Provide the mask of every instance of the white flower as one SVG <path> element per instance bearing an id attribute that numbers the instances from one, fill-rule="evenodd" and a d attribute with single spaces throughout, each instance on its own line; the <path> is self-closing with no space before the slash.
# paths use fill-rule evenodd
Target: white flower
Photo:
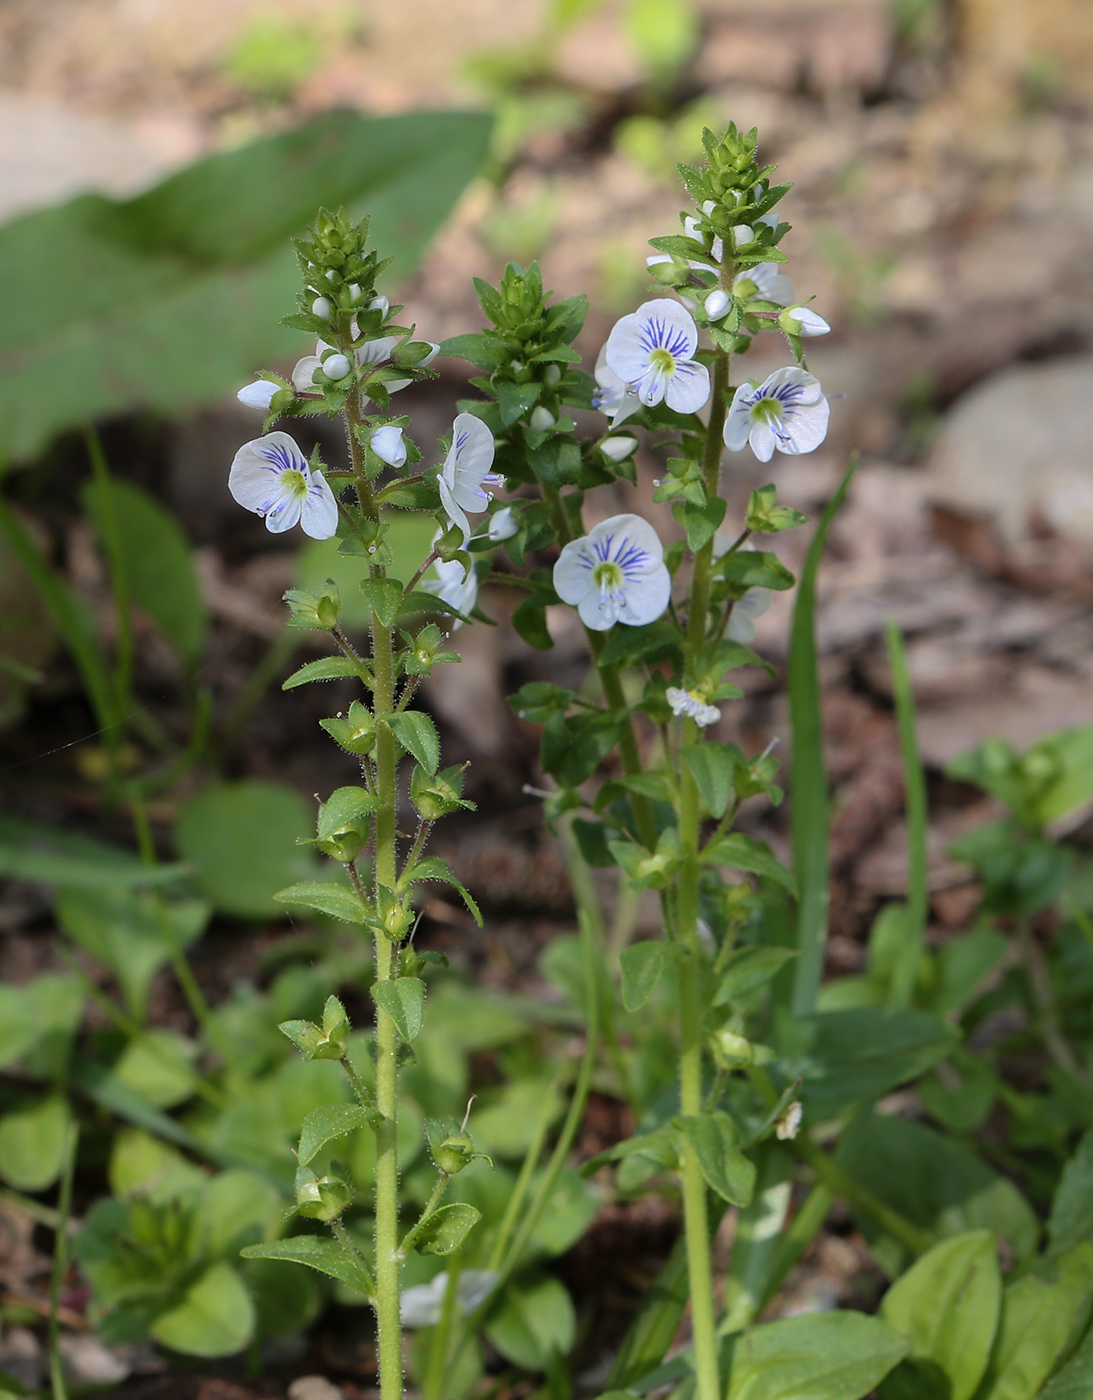
<path id="1" fill-rule="evenodd" d="M 438 560 L 433 566 L 436 577 L 427 579 L 421 585 L 423 590 L 433 594 L 461 613 L 468 614 L 475 606 L 478 590 L 478 580 L 473 567 L 465 572 L 462 564 L 457 560 L 444 561 Z M 462 619 L 454 619 L 453 631 L 462 625 Z"/>
<path id="2" fill-rule="evenodd" d="M 405 1328 L 433 1327 L 439 1322 L 449 1279 L 447 1271 L 442 1269 L 429 1283 L 408 1288 L 403 1291 L 400 1298 L 400 1321 Z M 456 1286 L 457 1309 L 463 1316 L 473 1312 L 494 1288 L 499 1276 L 495 1271 L 481 1269 L 467 1269 L 460 1273 Z"/>
<path id="3" fill-rule="evenodd" d="M 664 297 L 641 304 L 636 312 L 620 319 L 613 328 L 605 348 L 608 366 L 622 378 L 643 404 L 651 406 L 666 400 L 670 408 L 681 413 L 696 413 L 709 399 L 709 376 L 707 368 L 693 359 L 698 343 L 698 332 L 694 320 L 679 303 Z"/>
<path id="4" fill-rule="evenodd" d="M 576 607 L 581 620 L 590 630 L 605 631 L 619 621 L 632 625 L 644 625 L 660 617 L 669 604 L 672 581 L 663 560 L 663 547 L 652 525 L 634 514 L 620 514 L 599 523 L 586 535 L 565 545 L 553 570 L 553 584 L 562 601 Z"/>
<path id="5" fill-rule="evenodd" d="M 763 615 L 769 610 L 772 600 L 772 590 L 757 585 L 748 589 L 741 598 L 733 604 L 726 635 L 731 640 L 749 646 L 756 638 L 755 619 Z"/>
<path id="6" fill-rule="evenodd" d="M 829 404 L 816 377 L 799 367 L 787 367 L 774 372 L 757 387 L 749 381 L 737 389 L 725 423 L 724 439 L 729 450 L 740 451 L 749 443 L 758 460 L 769 461 L 775 449 L 785 454 L 796 455 L 813 451 L 825 438 L 829 416 Z"/>
<path id="7" fill-rule="evenodd" d="M 305 533 L 315 539 L 328 539 L 336 534 L 339 510 L 333 492 L 320 471 L 313 471 L 294 440 L 285 432 L 275 432 L 243 445 L 236 454 L 229 475 L 229 490 L 237 503 L 263 517 L 270 532 L 281 533 L 300 523 Z"/>
<path id="8" fill-rule="evenodd" d="M 519 522 L 512 507 L 504 507 L 488 517 L 488 527 L 486 535 L 491 541 L 500 542 L 510 538 L 518 532 L 520 527 Z"/>
<path id="9" fill-rule="evenodd" d="M 699 728 L 705 728 L 720 719 L 721 712 L 717 707 L 707 704 L 698 694 L 676 687 L 668 687 L 665 694 L 674 715 L 691 717 Z"/>
<path id="10" fill-rule="evenodd" d="M 704 301 L 705 313 L 710 321 L 717 321 L 725 316 L 733 304 L 733 297 L 722 288 L 716 288 L 709 292 Z"/>
<path id="11" fill-rule="evenodd" d="M 804 306 L 796 305 L 782 312 L 779 318 L 779 324 L 792 334 L 804 337 L 820 336 L 830 332 L 830 325 L 817 313 Z"/>
<path id="12" fill-rule="evenodd" d="M 793 300 L 794 289 L 792 280 L 780 271 L 782 265 L 774 262 L 764 262 L 738 273 L 734 278 L 733 290 L 744 299 L 755 298 L 781 305 L 786 305 Z"/>
<path id="13" fill-rule="evenodd" d="M 241 389 L 236 396 L 239 401 L 248 407 L 268 412 L 272 398 L 279 390 L 281 386 L 264 380 L 257 380 Z"/>
<path id="14" fill-rule="evenodd" d="M 317 369 L 323 369 L 329 379 L 342 379 L 351 367 L 347 358 L 325 341 L 318 340 L 315 355 L 306 356 L 299 360 L 293 370 L 291 378 L 298 391 L 309 392 L 315 388 L 314 374 Z M 354 359 L 358 367 L 376 365 L 388 359 L 394 347 L 400 343 L 400 337 L 390 336 L 370 341 L 354 350 Z M 393 381 L 387 387 L 389 392 L 404 387 L 411 381 Z M 333 373 L 328 366 L 333 366 Z"/>
<path id="15" fill-rule="evenodd" d="M 598 388 L 592 396 L 592 406 L 609 417 L 612 427 L 618 426 L 642 407 L 637 395 L 631 392 L 625 382 L 608 366 L 606 358 L 607 346 L 603 345 L 599 351 L 594 373 Z"/>
<path id="16" fill-rule="evenodd" d="M 600 444 L 600 450 L 610 460 L 617 463 L 626 460 L 636 449 L 638 444 L 635 438 L 623 435 L 606 437 Z"/>
<path id="17" fill-rule="evenodd" d="M 492 494 L 482 487 L 504 485 L 504 476 L 490 472 L 495 450 L 493 434 L 482 420 L 469 413 L 461 413 L 454 419 L 452 444 L 440 473 L 438 483 L 442 505 L 450 520 L 461 529 L 466 537 L 472 535 L 466 512 L 479 513 L 486 509 Z"/>

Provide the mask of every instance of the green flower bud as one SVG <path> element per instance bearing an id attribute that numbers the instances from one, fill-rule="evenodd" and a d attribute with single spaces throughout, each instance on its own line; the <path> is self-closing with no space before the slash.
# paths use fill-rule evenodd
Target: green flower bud
<path id="1" fill-rule="evenodd" d="M 299 589 L 288 590 L 283 596 L 290 609 L 288 625 L 293 628 L 331 630 L 338 625 L 341 607 L 339 591 L 335 581 L 328 579 L 322 592 L 316 593 Z"/>
<path id="2" fill-rule="evenodd" d="M 305 1166 L 298 1168 L 295 1181 L 296 1195 L 295 1214 L 329 1223 L 340 1218 L 353 1199 L 353 1188 L 347 1180 L 335 1171 L 332 1164 L 331 1172 L 319 1178 Z"/>
<path id="3" fill-rule="evenodd" d="M 371 713 L 363 703 L 354 700 L 350 706 L 347 716 L 319 720 L 320 725 L 346 751 L 361 756 L 370 754 L 376 743 L 375 722 Z"/>
<path id="4" fill-rule="evenodd" d="M 466 1131 L 446 1138 L 436 1146 L 433 1155 L 439 1169 L 450 1177 L 457 1174 L 475 1157 L 474 1142 Z"/>
<path id="5" fill-rule="evenodd" d="M 392 942 L 399 942 L 409 930 L 414 921 L 414 912 L 409 903 L 384 886 L 380 886 L 378 890 L 377 911 L 382 929 L 386 937 Z"/>
<path id="6" fill-rule="evenodd" d="M 475 804 L 462 800 L 463 768 L 459 766 L 449 768 L 435 775 L 430 775 L 420 766 L 415 768 L 411 781 L 411 799 L 420 816 L 427 821 L 434 821 L 460 808 L 473 810 Z"/>
<path id="7" fill-rule="evenodd" d="M 714 1059 L 720 1068 L 731 1071 L 748 1067 L 753 1061 L 753 1048 L 750 1042 L 743 1036 L 726 1027 L 716 1032 L 712 1038 L 711 1047 Z"/>

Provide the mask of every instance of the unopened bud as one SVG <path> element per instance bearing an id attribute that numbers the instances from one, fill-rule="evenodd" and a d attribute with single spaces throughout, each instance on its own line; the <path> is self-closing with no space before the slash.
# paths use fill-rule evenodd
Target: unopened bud
<path id="1" fill-rule="evenodd" d="M 625 436 L 607 437 L 600 445 L 601 452 L 610 460 L 617 463 L 626 460 L 634 452 L 638 445 L 636 438 Z"/>
<path id="2" fill-rule="evenodd" d="M 546 407 L 539 405 L 532 412 L 529 419 L 529 424 L 534 431 L 547 431 L 553 428 L 557 421 L 554 415 Z"/>
<path id="3" fill-rule="evenodd" d="M 550 363 L 544 372 L 543 381 L 548 387 L 554 387 L 560 382 L 562 375 L 560 367 L 554 363 Z"/>
<path id="4" fill-rule="evenodd" d="M 721 288 L 715 288 L 705 297 L 704 308 L 709 321 L 716 321 L 722 319 L 732 307 L 733 299 L 730 293 Z"/>
<path id="5" fill-rule="evenodd" d="M 323 362 L 323 371 L 331 381 L 339 381 L 348 376 L 351 370 L 351 365 L 349 360 L 344 354 L 336 353 L 327 357 Z"/>
<path id="6" fill-rule="evenodd" d="M 318 296 L 313 300 L 311 308 L 312 314 L 325 320 L 329 320 L 333 311 L 333 304 L 329 298 L 325 296 Z"/>
<path id="7" fill-rule="evenodd" d="M 474 1142 L 466 1131 L 447 1137 L 436 1148 L 433 1155 L 439 1169 L 448 1176 L 454 1176 L 472 1160 L 475 1154 Z"/>

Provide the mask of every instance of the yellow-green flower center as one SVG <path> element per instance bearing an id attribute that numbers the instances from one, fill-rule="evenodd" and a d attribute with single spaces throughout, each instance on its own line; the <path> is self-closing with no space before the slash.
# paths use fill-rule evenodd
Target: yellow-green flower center
<path id="1" fill-rule="evenodd" d="M 751 406 L 750 415 L 753 419 L 762 422 L 776 422 L 780 420 L 782 415 L 781 405 L 777 399 L 769 396 L 762 396 Z"/>
<path id="2" fill-rule="evenodd" d="M 650 366 L 666 375 L 672 375 L 675 371 L 675 358 L 667 349 L 657 348 L 652 351 L 649 358 Z"/>
<path id="3" fill-rule="evenodd" d="M 610 561 L 603 561 L 593 569 L 593 579 L 600 589 L 601 596 L 617 593 L 623 582 L 623 574 L 618 565 Z"/>
<path id="4" fill-rule="evenodd" d="M 281 472 L 280 483 L 282 490 L 295 497 L 301 498 L 307 495 L 308 485 L 303 473 L 295 469 L 289 469 Z"/>

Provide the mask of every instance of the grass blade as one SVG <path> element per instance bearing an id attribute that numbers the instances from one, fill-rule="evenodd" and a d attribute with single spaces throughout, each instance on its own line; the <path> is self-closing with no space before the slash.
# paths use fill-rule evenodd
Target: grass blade
<path id="1" fill-rule="evenodd" d="M 844 499 L 859 462 L 855 456 L 812 537 L 798 585 L 790 645 L 788 672 L 789 707 L 792 732 L 792 828 L 794 863 L 799 889 L 797 942 L 800 955 L 795 969 L 792 1010 L 796 1016 L 813 1013 L 822 972 L 829 902 L 828 801 L 815 628 L 816 584 L 818 571 L 830 526 Z"/>
<path id="2" fill-rule="evenodd" d="M 928 908 L 927 800 L 926 785 L 917 739 L 914 703 L 901 633 L 895 621 L 889 617 L 885 626 L 904 778 L 909 867 L 907 903 L 903 923 L 903 935 L 889 990 L 888 1004 L 892 1007 L 905 1007 L 911 1004 L 918 971 Z"/>

